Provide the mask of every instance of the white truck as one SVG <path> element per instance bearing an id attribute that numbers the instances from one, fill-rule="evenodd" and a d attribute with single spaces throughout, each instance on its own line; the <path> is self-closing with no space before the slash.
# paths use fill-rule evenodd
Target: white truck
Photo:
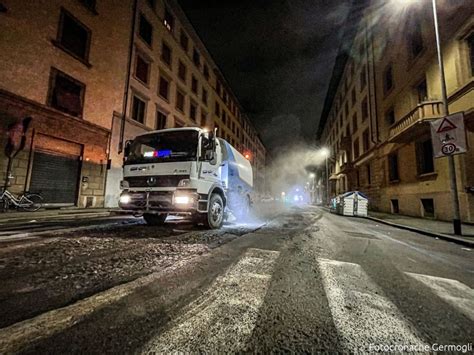
<path id="1" fill-rule="evenodd" d="M 215 132 L 209 132 L 201 128 L 188 127 L 154 131 L 138 136 L 134 139 L 126 142 L 119 205 L 122 210 L 133 213 L 137 216 L 143 216 L 147 224 L 160 225 L 164 223 L 168 215 L 186 215 L 192 218 L 196 224 L 201 223 L 212 229 L 219 229 L 230 212 L 238 219 L 248 214 L 252 203 L 253 174 L 250 162 L 225 140 L 216 137 Z"/>

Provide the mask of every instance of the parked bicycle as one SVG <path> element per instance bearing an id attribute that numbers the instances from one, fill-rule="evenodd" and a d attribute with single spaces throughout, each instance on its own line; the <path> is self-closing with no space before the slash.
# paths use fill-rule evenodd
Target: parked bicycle
<path id="1" fill-rule="evenodd" d="M 0 210 L 5 211 L 12 206 L 18 209 L 31 212 L 34 212 L 38 210 L 42 207 L 43 198 L 39 194 L 26 192 L 20 195 L 16 196 L 7 190 L 4 190 L 0 196 Z"/>

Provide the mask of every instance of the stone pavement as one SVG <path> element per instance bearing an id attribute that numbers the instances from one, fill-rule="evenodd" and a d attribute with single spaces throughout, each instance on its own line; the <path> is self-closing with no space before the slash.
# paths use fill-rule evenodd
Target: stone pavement
<path id="1" fill-rule="evenodd" d="M 401 215 L 369 211 L 369 217 L 370 219 L 402 228 L 415 231 L 427 235 L 455 242 L 469 246 L 474 247 L 474 225 L 468 224 L 463 224 L 462 227 L 463 236 L 457 236 L 453 235 L 453 227 L 451 222 L 428 219 Z"/>

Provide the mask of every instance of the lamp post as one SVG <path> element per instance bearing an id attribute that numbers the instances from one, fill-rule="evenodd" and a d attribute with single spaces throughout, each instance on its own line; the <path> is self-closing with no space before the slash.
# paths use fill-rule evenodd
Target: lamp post
<path id="1" fill-rule="evenodd" d="M 441 90 L 443 106 L 443 114 L 445 117 L 449 115 L 449 111 L 447 93 L 445 76 L 444 63 L 439 32 L 438 16 L 437 9 L 437 4 L 436 0 L 432 0 L 432 7 L 434 23 L 435 34 L 438 64 L 439 68 L 441 86 Z M 454 157 L 449 154 L 448 161 L 451 193 L 453 208 L 453 229 L 455 235 L 462 235 L 462 227 L 460 215 L 460 207 L 457 186 L 457 182 Z M 407 4 L 415 0 L 397 0 L 401 3 Z"/>
<path id="2" fill-rule="evenodd" d="M 330 153 L 328 148 L 322 148 L 321 150 L 321 154 L 324 156 L 325 160 L 326 179 L 326 202 L 328 205 L 329 201 L 329 174 L 328 163 L 329 153 Z"/>

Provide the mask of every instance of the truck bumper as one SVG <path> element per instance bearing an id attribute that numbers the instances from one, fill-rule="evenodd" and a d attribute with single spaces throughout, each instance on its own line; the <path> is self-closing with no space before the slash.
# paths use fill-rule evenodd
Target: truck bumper
<path id="1" fill-rule="evenodd" d="M 207 201 L 194 190 L 189 190 L 180 189 L 173 191 L 124 191 L 120 197 L 119 206 L 123 211 L 135 213 L 178 214 L 182 214 L 187 215 L 191 214 L 207 212 Z"/>

